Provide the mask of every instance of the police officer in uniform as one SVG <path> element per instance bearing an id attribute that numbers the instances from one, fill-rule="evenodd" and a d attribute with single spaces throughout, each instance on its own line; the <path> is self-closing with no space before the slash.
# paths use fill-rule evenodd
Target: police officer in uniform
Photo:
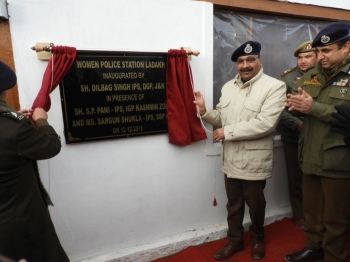
<path id="1" fill-rule="evenodd" d="M 36 126 L 35 128 L 26 115 L 17 112 L 6 103 L 8 89 L 12 88 L 16 83 L 16 76 L 12 69 L 0 60 L 0 125 L 1 129 L 0 138 L 0 254 L 17 260 L 22 259 L 35 262 L 68 262 L 69 260 L 59 241 L 49 214 L 48 205 L 52 204 L 48 194 L 41 183 L 36 160 L 48 159 L 53 157 L 59 153 L 61 148 L 60 138 L 47 121 L 47 114 L 43 109 L 37 108 L 32 112 L 32 118 Z"/>
<path id="2" fill-rule="evenodd" d="M 345 261 L 347 255 L 344 246 L 349 221 L 350 193 L 350 151 L 344 141 L 344 136 L 331 130 L 330 120 L 334 120 L 331 113 L 336 113 L 335 106 L 343 105 L 350 106 L 350 22 L 338 22 L 328 26 L 319 32 L 312 42 L 312 46 L 318 50 L 318 63 L 308 69 L 292 90 L 293 95 L 288 95 L 285 104 L 291 110 L 297 111 L 305 115 L 303 127 L 299 139 L 298 157 L 304 174 L 303 198 L 304 213 L 306 221 L 306 227 L 304 231 L 306 235 L 306 243 L 303 249 L 287 255 L 284 260 L 291 262 L 322 260 L 328 262 Z"/>
<path id="3" fill-rule="evenodd" d="M 305 224 L 302 203 L 303 196 L 302 195 L 302 188 L 303 174 L 299 164 L 297 155 L 299 134 L 303 124 L 302 117 L 293 117 L 286 109 L 282 114 L 280 122 L 281 139 L 284 143 L 284 147 L 285 153 L 288 178 L 288 186 L 289 194 L 294 220 L 295 226 L 304 230 Z M 298 48 L 294 51 L 294 55 L 297 59 L 297 66 L 287 70 L 282 73 L 280 79 L 281 80 L 286 83 L 287 89 L 287 94 L 292 92 L 292 88 L 304 73 L 307 68 L 317 62 L 316 49 L 311 46 L 312 41 L 307 41 L 296 47 Z"/>

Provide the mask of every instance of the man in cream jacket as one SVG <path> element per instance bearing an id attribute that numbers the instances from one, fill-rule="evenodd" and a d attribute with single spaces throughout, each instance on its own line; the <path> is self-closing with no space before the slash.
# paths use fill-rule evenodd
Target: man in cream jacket
<path id="1" fill-rule="evenodd" d="M 248 41 L 235 50 L 231 58 L 236 64 L 238 73 L 236 77 L 224 85 L 221 91 L 221 97 L 216 109 L 206 109 L 203 97 L 200 92 L 195 92 L 198 115 L 205 121 L 219 128 L 213 132 L 213 140 L 222 142 L 222 170 L 225 175 L 225 184 L 228 201 L 227 206 L 228 215 L 227 219 L 228 223 L 227 244 L 215 253 L 214 257 L 219 260 L 226 260 L 236 253 L 243 250 L 243 237 L 244 231 L 243 224 L 245 202 L 248 206 L 252 224 L 249 229 L 252 239 L 251 255 L 253 259 L 261 259 L 265 256 L 264 235 L 265 202 L 264 191 L 266 180 L 272 176 L 273 156 L 273 146 L 275 129 L 284 106 L 282 102 L 286 95 L 286 87 L 283 82 L 264 74 L 260 54 L 261 47 L 260 43 L 253 41 Z"/>

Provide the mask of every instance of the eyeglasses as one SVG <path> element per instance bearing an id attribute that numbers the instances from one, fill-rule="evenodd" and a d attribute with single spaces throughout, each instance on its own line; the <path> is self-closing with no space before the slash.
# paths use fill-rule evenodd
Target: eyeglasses
<path id="1" fill-rule="evenodd" d="M 244 64 L 245 60 L 248 64 L 251 64 L 256 61 L 259 57 L 259 56 L 255 57 L 248 57 L 248 58 L 244 60 L 245 59 L 238 59 L 236 62 L 236 64 L 240 65 Z"/>

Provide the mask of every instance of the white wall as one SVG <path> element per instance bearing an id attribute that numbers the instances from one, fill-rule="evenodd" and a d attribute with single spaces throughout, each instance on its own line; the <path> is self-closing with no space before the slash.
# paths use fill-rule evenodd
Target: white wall
<path id="1" fill-rule="evenodd" d="M 183 236 L 190 238 L 203 228 L 214 228 L 218 225 L 225 225 L 226 215 L 226 199 L 219 157 L 207 155 L 218 151 L 210 141 L 201 141 L 185 147 L 170 145 L 166 134 L 66 145 L 63 133 L 63 123 L 59 92 L 57 88 L 51 95 L 52 107 L 49 113 L 49 121 L 62 137 L 62 151 L 58 156 L 47 161 L 40 161 L 39 165 L 43 182 L 49 191 L 55 205 L 50 211 L 61 242 L 72 262 L 92 258 L 88 261 L 103 261 L 117 257 L 120 251 L 129 248 L 146 246 L 152 242 L 156 246 L 163 243 L 175 241 Z M 183 46 L 189 46 L 200 51 L 200 56 L 191 59 L 195 88 L 205 93 L 207 104 L 211 106 L 212 96 L 212 80 L 213 8 L 212 4 L 188 0 L 95 0 L 8 0 L 15 64 L 17 73 L 21 108 L 29 108 L 37 94 L 47 62 L 38 60 L 35 52 L 29 49 L 37 42 L 51 42 L 57 45 L 73 46 L 83 49 L 158 51 Z M 266 190 L 267 202 L 267 210 L 269 214 L 282 213 L 279 208 L 288 206 L 285 169 L 282 148 L 276 147 L 276 164 L 273 178 L 268 181 Z M 219 206 L 213 207 L 212 203 L 215 195 Z M 178 238 L 168 239 L 175 234 Z M 170 248 L 165 254 L 174 250 Z"/>
<path id="2" fill-rule="evenodd" d="M 308 4 L 318 6 L 328 7 L 341 9 L 350 10 L 350 2 L 346 0 L 278 0 L 276 1 L 287 2 L 303 4 Z"/>

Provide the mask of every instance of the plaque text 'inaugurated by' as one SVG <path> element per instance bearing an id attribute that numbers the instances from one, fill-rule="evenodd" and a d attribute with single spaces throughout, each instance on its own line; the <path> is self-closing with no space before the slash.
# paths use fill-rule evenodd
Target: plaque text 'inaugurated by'
<path id="1" fill-rule="evenodd" d="M 60 90 L 65 131 L 66 143 L 73 143 L 124 137 L 155 134 L 167 132 L 166 105 L 166 53 L 107 52 L 91 51 L 77 51 L 76 59 L 60 84 Z"/>

